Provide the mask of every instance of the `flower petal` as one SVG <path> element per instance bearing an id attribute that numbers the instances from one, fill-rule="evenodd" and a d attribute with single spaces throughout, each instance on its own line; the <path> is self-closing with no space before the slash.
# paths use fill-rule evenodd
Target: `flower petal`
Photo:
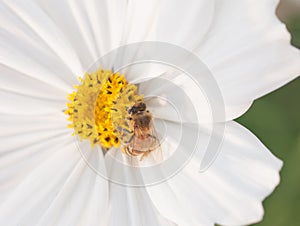
<path id="1" fill-rule="evenodd" d="M 148 193 L 144 187 L 132 187 L 125 184 L 120 184 L 116 181 L 111 181 L 110 185 L 109 194 L 109 198 L 111 207 L 111 211 L 108 225 L 113 226 L 123 225 L 138 226 L 142 225 L 147 226 L 151 226 L 155 225 L 162 226 L 175 226 L 175 224 L 168 220 L 163 218 L 157 211 L 149 197 Z M 138 172 L 138 168 L 130 168 L 126 167 L 122 168 L 122 164 L 116 167 L 115 161 L 123 161 L 124 166 L 130 164 L 127 157 L 118 149 L 113 149 L 108 152 L 105 157 L 109 180 L 113 179 L 113 174 L 123 174 L 123 177 L 128 179 L 127 183 L 133 182 L 132 180 L 136 179 L 142 175 L 133 171 L 137 170 Z M 141 178 L 137 180 L 142 180 Z"/>
<path id="2" fill-rule="evenodd" d="M 20 18 L 25 26 L 31 29 L 31 33 L 33 32 L 38 37 L 56 54 L 63 63 L 67 65 L 74 75 L 81 75 L 83 72 L 79 59 L 62 32 L 47 14 L 32 1 L 27 1 L 25 5 L 23 1 L 5 1 L 2 3 L 4 6 L 6 11 L 11 11 Z"/>
<path id="3" fill-rule="evenodd" d="M 108 185 L 106 180 L 98 175 L 96 173 L 92 168 L 90 168 L 85 159 L 81 159 L 73 170 L 71 175 L 67 179 L 64 185 L 53 200 L 39 221 L 38 225 L 77 225 L 92 225 L 90 226 L 104 225 L 107 221 L 108 193 Z M 90 159 L 93 158 L 93 162 L 103 166 L 104 164 L 102 156 L 98 157 L 94 150 L 90 155 Z"/>
<path id="4" fill-rule="evenodd" d="M 6 147 L 11 147 L 10 145 L 15 143 L 4 142 L 5 139 L 9 137 L 12 137 L 11 141 L 15 138 L 13 136 L 24 135 L 27 133 L 44 132 L 42 131 L 51 132 L 62 132 L 71 134 L 71 130 L 66 127 L 68 123 L 65 116 L 61 114 L 62 115 L 44 115 L 38 116 L 34 115 L 30 116 L 18 115 L 4 114 L 0 114 L 0 138 L 6 137 L 3 141 L 3 149 L 0 151 L 4 151 L 5 149 L 4 143 L 8 143 Z M 18 144 L 22 145 L 19 139 Z"/>
<path id="5" fill-rule="evenodd" d="M 225 114 L 225 121 L 229 121 L 243 114 L 251 105 L 254 100 L 276 89 L 297 77 L 300 73 L 300 52 L 290 45 L 290 36 L 285 27 L 276 17 L 275 12 L 278 0 L 273 0 L 261 1 L 254 4 L 249 0 L 244 1 L 234 0 L 227 1 L 217 0 L 209 3 L 202 3 L 199 1 L 200 6 L 195 8 L 192 2 L 184 3 L 186 8 L 194 9 L 194 12 L 203 4 L 203 9 L 208 9 L 208 14 L 213 16 L 201 21 L 205 21 L 210 26 L 202 26 L 198 30 L 199 26 L 193 18 L 198 14 L 194 13 L 189 14 L 190 21 L 188 25 L 181 21 L 169 23 L 161 23 L 161 28 L 157 28 L 158 31 L 163 31 L 162 37 L 168 37 L 168 43 L 183 47 L 192 52 L 197 54 L 199 61 L 204 63 L 209 69 L 216 83 L 214 89 L 219 89 L 223 98 Z M 193 102 L 198 104 L 196 109 L 201 109 L 199 116 L 205 120 L 201 121 L 209 121 L 209 115 L 213 114 L 203 99 L 203 93 L 210 98 L 210 93 L 192 92 L 190 91 Z M 189 92 L 190 85 L 189 78 L 180 80 L 185 87 L 185 91 Z M 185 63 L 187 57 L 183 54 L 177 66 L 183 66 L 191 62 Z M 175 31 L 180 31 L 184 29 L 197 32 L 194 37 L 190 32 L 180 32 L 175 35 Z M 163 18 L 167 20 L 169 13 L 165 13 Z M 206 4 L 212 4 L 208 7 L 204 7 Z M 209 101 L 211 105 L 216 100 Z M 178 20 L 183 19 L 179 15 Z M 204 35 L 204 39 L 198 32 Z M 205 87 L 207 84 L 199 84 Z M 174 57 L 171 52 L 170 58 Z M 182 12 L 181 7 L 177 8 Z M 196 99 L 200 96 L 200 100 Z M 174 11 L 175 16 L 177 11 Z"/>
<path id="6" fill-rule="evenodd" d="M 134 45 L 130 47 L 123 52 L 121 51 L 117 65 L 126 66 L 130 65 L 130 69 L 125 70 L 125 75 L 129 77 L 129 81 L 143 80 L 160 75 L 167 70 L 161 63 L 151 63 L 146 60 L 154 60 L 152 54 L 148 55 L 148 49 L 143 46 L 148 41 L 154 41 L 151 49 L 155 51 L 157 47 L 154 42 L 169 42 L 183 47 L 190 48 L 197 46 L 201 41 L 208 29 L 213 16 L 214 1 L 194 0 L 187 2 L 183 0 L 177 0 L 175 4 L 172 0 L 162 1 L 156 0 L 150 1 L 130 0 L 128 2 L 125 27 L 123 34 L 122 45 L 126 45 L 134 43 L 140 44 L 140 49 Z M 143 60 L 139 59 L 143 65 L 131 65 L 137 62 L 137 56 L 142 56 Z"/>
<path id="7" fill-rule="evenodd" d="M 57 114 L 57 115 L 65 109 L 65 104 L 63 101 L 57 102 L 59 101 L 47 100 L 37 97 L 27 96 L 20 94 L 12 92 L 5 92 L 0 90 L 0 100 L 2 107 L 1 105 L 0 113 L 5 114 L 31 115 L 46 114 Z"/>
<path id="8" fill-rule="evenodd" d="M 66 126 L 67 123 L 66 118 L 63 114 L 46 115 L 40 116 L 9 115 L 0 114 L 0 141 L 1 145 L 0 156 L 0 210 L 0 225 L 16 225 L 20 224 L 29 225 L 46 224 L 64 225 L 69 223 L 73 225 L 79 221 L 87 222 L 91 225 L 98 225 L 104 217 L 105 211 L 107 207 L 107 181 L 98 177 L 92 169 L 90 169 L 78 148 L 75 144 L 75 138 L 71 136 L 71 132 Z M 89 156 L 98 166 L 103 166 L 103 155 L 98 155 L 96 151 L 90 152 Z M 24 204 L 26 202 L 26 208 L 18 208 Z M 63 209 L 68 212 L 61 215 Z M 64 206 L 71 203 L 76 203 L 69 206 Z M 15 209 L 21 209 L 16 214 Z"/>
<path id="9" fill-rule="evenodd" d="M 84 70 L 88 70 L 97 60 L 108 52 L 117 47 L 121 44 L 123 28 L 123 25 L 125 21 L 126 9 L 127 9 L 125 0 L 117 1 L 110 1 L 104 0 L 98 1 L 94 0 L 88 1 L 63 1 L 55 0 L 53 1 L 36 1 L 43 11 L 50 17 L 53 22 L 63 34 L 73 48 L 75 53 L 78 57 L 82 65 Z M 103 67 L 109 65 L 100 65 Z"/>
<path id="10" fill-rule="evenodd" d="M 4 114 L 27 115 L 49 114 L 53 113 L 57 115 L 62 114 L 62 110 L 66 108 L 65 104 L 67 95 L 67 90 L 71 91 L 71 86 L 66 85 L 60 86 L 57 80 L 58 77 L 52 76 L 48 76 L 49 84 L 44 77 L 42 80 L 27 75 L 14 70 L 6 66 L 0 65 L 0 68 L 2 76 L 0 78 L 0 98 L 1 104 L 0 113 Z"/>
<path id="11" fill-rule="evenodd" d="M 127 33 L 126 43 L 146 41 L 155 41 L 171 43 L 184 47 L 190 50 L 198 46 L 210 26 L 214 13 L 214 1 L 196 0 L 191 0 L 187 2 L 183 0 L 178 0 L 175 2 L 171 0 L 167 0 L 162 2 L 158 0 L 148 1 L 130 0 L 128 3 L 128 10 L 126 28 L 126 35 Z"/>
<path id="12" fill-rule="evenodd" d="M 167 220 L 160 216 L 156 209 L 153 205 L 145 188 L 135 188 L 123 186 L 122 185 L 110 184 L 110 197 L 111 211 L 110 220 L 108 225 L 113 226 L 123 225 L 138 226 L 142 225 L 147 226 L 151 226 L 155 225 L 160 226 L 167 226 L 176 225 L 171 222 Z"/>
<path id="13" fill-rule="evenodd" d="M 224 225 L 243 225 L 253 223 L 261 220 L 263 213 L 261 202 L 265 197 L 271 193 L 279 181 L 279 177 L 278 172 L 283 164 L 275 157 L 261 144 L 259 140 L 246 129 L 234 122 L 227 122 L 223 142 L 218 156 L 208 169 L 203 172 L 199 172 L 200 163 L 203 150 L 199 150 L 188 164 L 184 167 L 182 171 L 167 181 L 157 185 L 148 187 L 149 194 L 156 207 L 162 215 L 177 223 L 182 226 L 201 225 L 213 225 L 216 223 Z"/>
<path id="14" fill-rule="evenodd" d="M 1 188 L 0 223 L 4 225 L 16 225 L 20 224 L 29 225 L 74 225 L 80 222 L 89 223 L 89 225 L 97 225 L 104 219 L 105 211 L 107 207 L 107 185 L 106 181 L 96 175 L 94 171 L 90 169 L 76 147 L 73 138 L 68 134 L 61 134 L 56 131 L 56 137 L 50 129 L 48 135 L 38 132 L 16 136 L 14 140 L 21 140 L 25 138 L 30 141 L 28 145 L 21 147 L 17 145 L 11 147 L 11 150 L 1 153 L 0 163 L 1 173 Z M 26 202 L 26 208 L 18 208 L 24 204 Z M 29 139 L 29 135 L 36 139 Z M 99 159 L 98 157 L 99 164 L 103 165 Z M 16 214 L 16 209 L 19 209 Z"/>
<path id="15" fill-rule="evenodd" d="M 45 78 L 44 81 L 42 81 L 36 78 L 31 77 L 7 67 L 2 65 L 0 65 L 1 76 L 0 81 L 0 90 L 10 92 L 10 91 L 24 95 L 54 100 L 60 101 L 64 100 L 65 102 L 67 94 L 71 91 L 70 87 L 63 87 L 68 89 L 67 90 L 59 88 L 57 83 L 55 81 L 56 78 L 54 76 L 50 77 L 48 82 Z"/>
<path id="16" fill-rule="evenodd" d="M 32 115 L 58 113 L 62 111 L 65 107 L 65 100 L 67 95 L 72 89 L 72 83 L 76 82 L 75 76 L 72 73 L 63 63 L 53 50 L 47 44 L 46 37 L 36 31 L 35 23 L 40 19 L 36 19 L 31 25 L 29 16 L 19 8 L 22 4 L 15 7 L 4 1 L 0 3 L 1 17 L 3 21 L 0 26 L 0 47 L 1 51 L 0 62 L 0 68 L 1 72 L 0 81 L 0 94 L 1 107 L 0 112 L 3 114 Z M 35 12 L 40 15 L 44 13 L 32 6 L 31 13 L 35 15 Z M 70 57 L 67 52 L 65 58 Z M 56 45 L 52 39 L 52 45 Z"/>
<path id="17" fill-rule="evenodd" d="M 23 223 L 37 220 L 41 213 L 37 209 L 45 210 L 49 201 L 48 197 L 54 197 L 57 190 L 65 181 L 65 179 L 79 159 L 76 154 L 74 145 L 66 136 L 56 132 L 56 136 L 49 132 L 47 136 L 43 134 L 39 141 L 34 144 L 24 145 L 24 147 L 12 146 L 10 151 L 1 154 L 1 209 L 0 222 L 4 225 L 16 225 L 18 222 Z M 28 212 L 29 208 L 21 208 L 16 215 L 15 210 L 25 202 L 37 211 Z M 28 138 L 28 137 L 20 135 L 17 139 Z M 32 136 L 37 137 L 40 133 L 33 133 Z M 29 217 L 24 222 L 23 217 Z M 58 169 L 60 174 L 56 174 Z"/>
<path id="18" fill-rule="evenodd" d="M 300 73 L 300 52 L 290 45 L 290 36 L 285 27 L 278 19 L 275 14 L 275 9 L 278 3 L 278 0 L 259 1 L 254 4 L 251 0 L 242 1 L 236 0 L 225 1 L 217 0 L 216 4 L 214 20 L 210 29 L 206 36 L 205 40 L 198 49 L 197 53 L 202 61 L 207 64 L 219 85 L 225 100 L 227 119 L 233 119 L 241 115 L 252 101 L 276 89 L 297 77 Z M 246 106 L 242 109 L 237 106 Z"/>
<path id="19" fill-rule="evenodd" d="M 190 77 L 186 74 L 179 74 L 175 72 L 169 76 L 163 75 L 146 81 L 139 84 L 139 92 L 144 94 L 147 106 L 154 115 L 157 118 L 179 122 L 184 122 L 203 123 L 224 121 L 226 119 L 223 98 L 220 91 L 217 86 L 205 85 L 212 83 L 210 82 L 206 83 L 205 81 L 195 81 L 195 77 Z M 212 77 L 204 72 L 202 79 L 208 81 Z M 205 78 L 205 74 L 207 75 L 208 80 Z"/>
<path id="20" fill-rule="evenodd" d="M 177 45 L 184 48 L 192 51 L 206 38 L 206 34 L 212 23 L 214 18 L 215 0 L 208 1 L 204 0 L 194 0 L 190 1 L 178 0 L 176 2 L 169 0 L 162 3 L 161 2 L 159 14 L 157 20 L 156 36 L 155 39 L 157 41 L 161 41 Z"/>

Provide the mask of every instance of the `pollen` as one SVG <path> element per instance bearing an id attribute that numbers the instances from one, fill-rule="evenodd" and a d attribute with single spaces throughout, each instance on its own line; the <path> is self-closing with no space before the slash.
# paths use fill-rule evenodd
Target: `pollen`
<path id="1" fill-rule="evenodd" d="M 68 95 L 67 109 L 63 112 L 70 117 L 68 119 L 71 123 L 67 126 L 74 130 L 73 135 L 77 135 L 81 141 L 84 140 L 89 140 L 92 147 L 98 144 L 106 149 L 113 147 L 119 147 L 122 141 L 131 138 L 129 137 L 124 137 L 122 131 L 128 127 L 126 118 L 128 117 L 128 110 L 135 102 L 143 99 L 143 97 L 137 95 L 137 86 L 127 82 L 124 76 L 118 73 L 114 73 L 110 70 L 99 69 L 93 73 L 85 73 L 84 77 L 79 79 L 79 85 L 75 86 L 74 85 L 75 91 Z"/>

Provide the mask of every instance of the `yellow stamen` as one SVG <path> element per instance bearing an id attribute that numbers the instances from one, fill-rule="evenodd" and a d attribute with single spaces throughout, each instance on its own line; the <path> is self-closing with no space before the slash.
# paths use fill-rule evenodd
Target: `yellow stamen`
<path id="1" fill-rule="evenodd" d="M 137 87 L 132 84 L 128 84 L 123 75 L 119 75 L 118 73 L 114 73 L 110 70 L 104 70 L 100 69 L 91 74 L 86 73 L 83 78 L 79 78 L 80 82 L 80 85 L 74 87 L 77 91 L 68 95 L 67 99 L 69 100 L 65 114 L 69 115 L 68 120 L 73 123 L 67 126 L 74 129 L 74 135 L 78 135 L 81 140 L 89 140 L 92 147 L 96 144 L 98 144 L 106 148 L 119 147 L 121 142 L 124 138 L 118 129 L 119 127 L 126 128 L 128 108 L 133 105 L 135 101 L 142 100 L 142 96 L 137 96 Z"/>

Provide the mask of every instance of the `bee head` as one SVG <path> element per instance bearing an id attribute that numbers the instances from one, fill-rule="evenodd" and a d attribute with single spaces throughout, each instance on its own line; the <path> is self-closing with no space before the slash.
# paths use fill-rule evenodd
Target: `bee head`
<path id="1" fill-rule="evenodd" d="M 136 104 L 129 109 L 128 113 L 131 114 L 136 114 L 140 112 L 142 112 L 146 110 L 146 104 L 142 102 L 141 102 L 137 104 Z"/>

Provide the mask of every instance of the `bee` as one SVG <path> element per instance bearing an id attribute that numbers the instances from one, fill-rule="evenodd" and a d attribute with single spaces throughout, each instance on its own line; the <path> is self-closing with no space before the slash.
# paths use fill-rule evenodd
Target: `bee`
<path id="1" fill-rule="evenodd" d="M 153 124 L 153 119 L 151 113 L 147 110 L 145 102 L 138 102 L 131 107 L 128 111 L 129 115 L 128 120 L 129 127 L 132 132 L 132 135 L 130 139 L 123 149 L 126 154 L 133 157 L 140 157 L 141 161 L 151 153 L 155 151 L 158 152 L 158 158 L 161 159 L 160 143 L 155 131 Z"/>

